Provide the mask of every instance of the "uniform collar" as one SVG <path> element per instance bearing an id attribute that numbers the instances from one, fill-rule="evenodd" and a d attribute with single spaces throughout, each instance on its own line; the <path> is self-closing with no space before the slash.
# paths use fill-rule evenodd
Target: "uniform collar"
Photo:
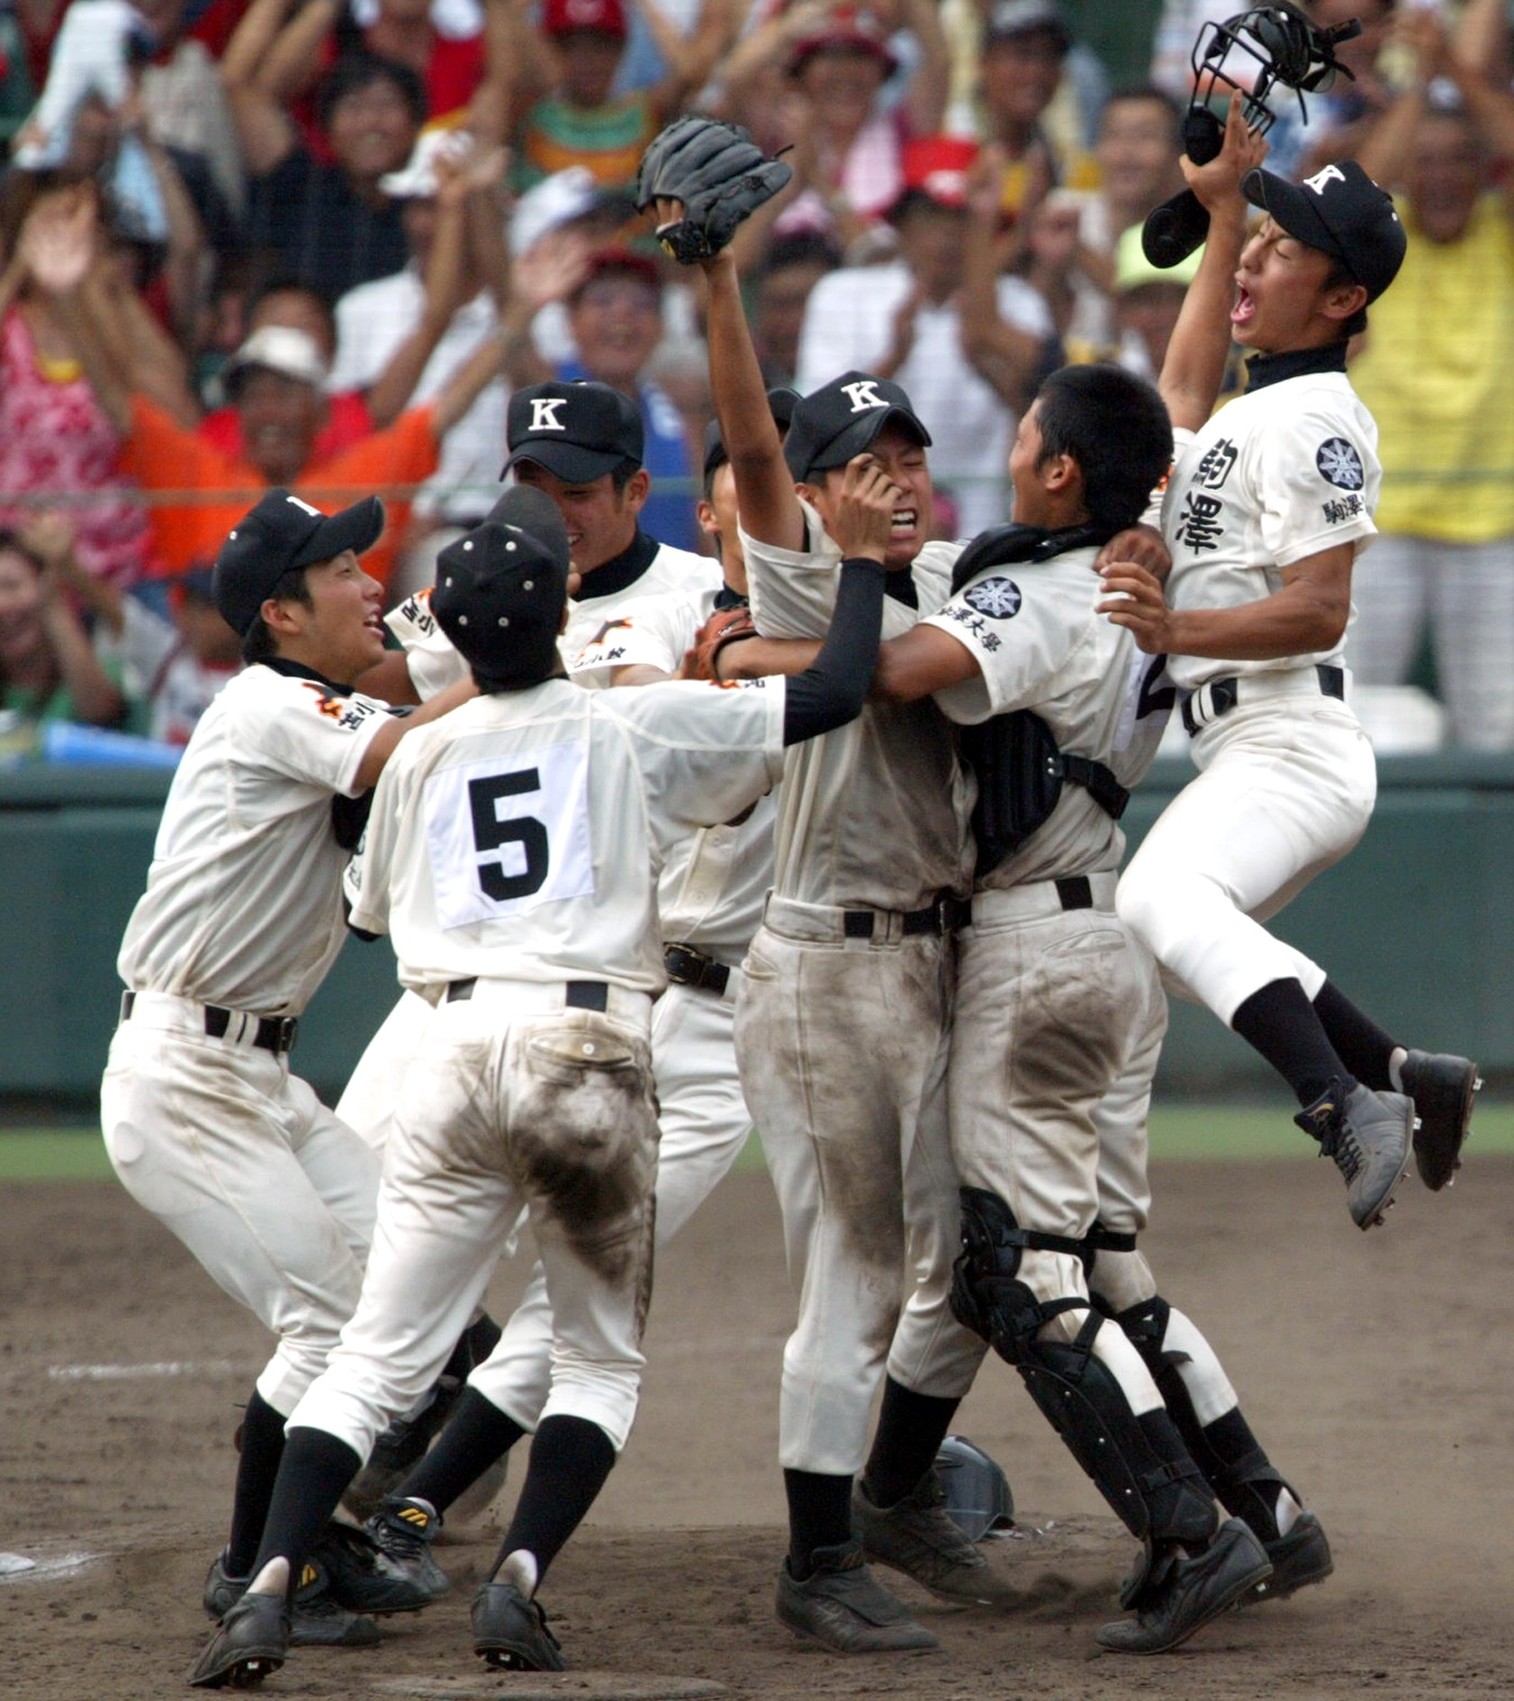
<path id="1" fill-rule="evenodd" d="M 1320 347 L 1254 355 L 1247 364 L 1247 394 L 1267 385 L 1296 377 L 1323 372 L 1345 372 L 1347 345 L 1342 341 Z"/>
<path id="2" fill-rule="evenodd" d="M 749 598 L 746 594 L 738 592 L 727 583 L 723 582 L 715 597 L 713 606 L 715 610 L 725 610 L 749 607 Z"/>
<path id="3" fill-rule="evenodd" d="M 596 567 L 583 577 L 576 601 L 583 602 L 620 592 L 630 587 L 647 571 L 661 546 L 659 542 L 638 527 L 630 544 L 625 550 Z"/>
<path id="4" fill-rule="evenodd" d="M 353 692 L 353 685 L 335 682 L 313 669 L 283 657 L 275 656 L 263 659 L 261 664 L 286 677 L 314 682 L 330 692 L 345 695 Z"/>

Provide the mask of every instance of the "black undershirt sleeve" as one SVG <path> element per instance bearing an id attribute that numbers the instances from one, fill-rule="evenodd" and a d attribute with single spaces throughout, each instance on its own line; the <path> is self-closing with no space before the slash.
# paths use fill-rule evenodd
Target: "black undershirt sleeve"
<path id="1" fill-rule="evenodd" d="M 834 614 L 824 645 L 810 668 L 787 681 L 784 715 L 784 745 L 790 745 L 810 739 L 848 723 L 861 712 L 876 667 L 886 575 L 882 564 L 863 558 L 851 558 L 842 562 Z"/>

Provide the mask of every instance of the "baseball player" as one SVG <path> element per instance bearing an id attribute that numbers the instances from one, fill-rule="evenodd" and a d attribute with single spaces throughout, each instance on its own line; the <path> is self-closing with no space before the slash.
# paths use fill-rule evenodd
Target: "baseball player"
<path id="1" fill-rule="evenodd" d="M 368 669 L 383 649 L 379 587 L 357 560 L 383 531 L 383 505 L 371 498 L 330 517 L 281 489 L 267 494 L 230 534 L 214 569 L 216 607 L 241 638 L 246 666 L 212 702 L 190 740 L 166 801 L 146 888 L 129 921 L 117 963 L 127 989 L 101 1089 L 105 1145 L 123 1186 L 182 1240 L 222 1289 L 250 1308 L 279 1339 L 246 1405 L 229 1541 L 207 1579 L 206 1606 L 223 1611 L 246 1585 L 290 1412 L 322 1367 L 356 1301 L 373 1223 L 379 1160 L 288 1068 L 299 1017 L 345 938 L 339 878 L 360 830 L 366 795 L 404 735 L 472 693 L 464 683 L 405 719 L 342 683 Z M 422 1605 L 410 1585 L 374 1568 L 345 1536 L 319 1549 L 296 1602 L 299 1639 L 349 1644 L 377 1640 L 373 1623 L 335 1605 Z"/>
<path id="2" fill-rule="evenodd" d="M 474 1604 L 474 1648 L 493 1665 L 558 1670 L 565 1663 L 534 1596 L 539 1582 L 604 1482 L 634 1418 L 651 1273 L 652 1193 L 658 1131 L 647 1040 L 651 1000 L 665 985 L 656 906 L 656 868 L 674 840 L 693 826 L 736 816 L 780 777 L 786 746 L 834 728 L 859 711 L 876 656 L 888 522 L 899 492 L 879 470 L 857 463 L 836 522 L 850 551 L 827 648 L 805 677 L 730 692 L 692 681 L 615 694 L 582 693 L 562 677 L 557 645 L 567 606 L 569 540 L 550 502 L 527 488 L 509 492 L 492 519 L 441 554 L 434 613 L 475 672 L 481 697 L 408 745 L 375 798 L 352 925 L 390 931 L 405 983 L 437 1002 L 425 1052 L 408 1069 L 386 1163 L 376 1234 L 358 1309 L 330 1366 L 295 1411 L 251 1587 L 227 1614 L 190 1676 L 196 1686 L 251 1685 L 283 1661 L 288 1639 L 287 1585 L 385 1419 L 431 1383 L 449 1340 L 479 1300 L 519 1205 L 526 1205 L 543 1261 L 554 1318 L 551 1384 L 524 1485 L 496 1565 Z M 651 833 L 643 856 L 627 851 Z"/>
<path id="3" fill-rule="evenodd" d="M 1173 438 L 1162 401 L 1148 385 L 1115 367 L 1081 366 L 1054 373 L 1022 420 L 1010 458 L 1015 524 L 983 535 L 956 562 L 951 600 L 884 648 L 877 687 L 888 701 L 912 701 L 928 692 L 964 730 L 964 754 L 976 772 L 978 864 L 970 925 L 962 930 L 948 1083 L 953 1153 L 962 1182 L 963 1244 L 952 1295 L 955 1312 L 1019 1370 L 1028 1390 L 1146 1551 L 1121 1600 L 1137 1617 L 1102 1627 L 1096 1640 L 1114 1651 L 1153 1653 L 1174 1647 L 1271 1575 L 1264 1544 L 1242 1518 L 1219 1521 L 1214 1491 L 1188 1445 L 1151 1371 L 1172 1377 L 1162 1354 L 1193 1346 L 1207 1375 L 1200 1396 L 1237 1405 L 1209 1346 L 1181 1314 L 1175 1327 L 1134 1244 L 1146 1210 L 1144 1103 L 1132 1103 L 1132 1088 L 1148 1091 L 1165 1015 L 1149 957 L 1112 913 L 1123 838 L 1116 821 L 1156 752 L 1171 696 L 1161 690 L 1162 661 L 1142 658 L 1126 633 L 1099 619 L 1093 564 L 1098 548 L 1136 522 L 1169 463 Z M 1096 1248 L 1102 1260 L 1117 1327 L 1091 1299 L 1085 1268 Z M 1132 1337 L 1141 1324 L 1159 1338 L 1144 1355 Z M 1183 1419 L 1194 1416 L 1182 1379 L 1175 1383 Z M 1266 1535 L 1280 1534 L 1269 1506 Z"/>
<path id="4" fill-rule="evenodd" d="M 650 1039 L 660 1127 L 656 1189 L 656 1247 L 666 1245 L 726 1174 L 752 1131 L 734 1056 L 734 1009 L 741 978 L 739 964 L 758 925 L 771 878 L 774 799 L 771 792 L 735 821 L 701 829 L 672 847 L 658 881 L 668 989 L 654 1005 Z M 368 1526 L 380 1547 L 434 1594 L 448 1585 L 428 1552 L 440 1520 L 501 1456 L 535 1426 L 550 1386 L 551 1311 L 539 1265 L 496 1350 L 474 1373 L 435 1444 L 380 1507 Z M 713 677 L 704 658 L 715 645 L 750 631 L 749 623 L 734 625 L 746 608 L 746 577 L 737 537 L 734 479 L 717 429 L 712 426 L 706 446 L 699 523 L 714 542 L 724 579 L 708 635 L 701 624 L 710 600 L 704 593 L 669 593 L 626 603 L 615 643 L 622 656 L 610 672 L 616 685 L 655 683 L 680 674 L 688 657 L 700 653 L 703 677 Z M 793 393 L 778 391 L 769 397 L 779 429 L 786 429 Z"/>
<path id="5" fill-rule="evenodd" d="M 1006 1594 L 979 1551 L 950 1523 L 930 1463 L 980 1362 L 984 1344 L 953 1321 L 946 1298 L 959 1213 L 945 1130 L 944 1075 L 950 992 L 949 934 L 971 874 L 965 786 L 948 725 L 931 703 L 898 708 L 869 705 L 853 726 L 794 753 L 779 799 L 773 892 L 746 961 L 737 1014 L 737 1062 L 782 1208 L 789 1273 L 799 1295 L 799 1322 L 785 1349 L 779 1448 L 789 1514 L 789 1548 L 778 1577 L 776 1614 L 788 1628 L 839 1652 L 934 1647 L 938 1640 L 872 1577 L 854 1530 L 853 1494 L 879 1380 L 885 1384 L 875 1440 L 858 1490 L 895 1529 L 890 1551 L 935 1592 L 959 1600 L 1002 1602 Z M 741 540 L 760 640 L 815 637 L 827 630 L 840 555 L 832 526 L 851 460 L 864 455 L 900 488 L 889 539 L 886 632 L 903 630 L 945 598 L 955 547 L 930 544 L 929 437 L 897 384 L 849 372 L 797 403 L 785 444 L 771 422 L 723 227 L 700 221 L 723 144 L 720 127 L 683 126 L 690 152 L 653 145 L 643 163 L 638 198 L 656 202 L 664 246 L 707 272 L 710 370 L 717 414 L 735 476 Z M 739 137 L 729 166 L 738 187 L 756 175 Z"/>
<path id="6" fill-rule="evenodd" d="M 638 519 L 651 485 L 643 465 L 644 430 L 635 402 L 607 384 L 551 382 L 515 391 L 507 412 L 508 472 L 544 491 L 564 517 L 578 580 L 561 649 L 577 683 L 606 686 L 623 653 L 623 613 L 628 603 L 662 595 L 687 596 L 707 613 L 721 585 L 720 568 L 710 559 L 662 544 L 641 530 Z M 372 1038 L 336 1107 L 339 1116 L 381 1148 L 392 1117 L 400 1077 L 425 1033 L 432 1012 L 423 1000 L 406 992 Z M 430 613 L 428 591 L 409 598 L 386 618 L 403 652 L 389 655 L 364 684 L 396 701 L 425 700 L 467 675 L 467 668 Z M 351 1509 L 366 1517 L 398 1484 L 448 1414 L 449 1402 L 426 1395 L 419 1411 L 404 1415 L 382 1437 L 348 1497 Z M 505 1344 L 504 1353 L 538 1354 L 547 1338 L 538 1327 L 530 1338 Z"/>
<path id="7" fill-rule="evenodd" d="M 1185 176 L 1211 216 L 1209 243 L 1164 364 L 1161 387 L 1179 437 L 1161 518 L 1174 561 L 1166 586 L 1141 568 L 1110 569 L 1104 611 L 1149 653 L 1167 653 L 1199 775 L 1166 809 L 1121 879 L 1118 910 L 1171 976 L 1258 1050 L 1288 1081 L 1303 1108 L 1296 1119 L 1340 1169 L 1358 1228 L 1380 1222 L 1406 1169 L 1411 1135 L 1422 1180 L 1434 1190 L 1452 1179 L 1470 1120 L 1478 1072 L 1469 1059 L 1405 1049 L 1353 1005 L 1315 963 L 1269 934 L 1261 924 L 1356 843 L 1369 821 L 1376 788 L 1372 748 L 1346 701 L 1342 652 L 1355 554 L 1374 533 L 1371 512 L 1380 481 L 1373 423 L 1344 373 L 1348 340 L 1364 326 L 1367 305 L 1393 282 L 1406 240 L 1389 196 L 1348 160 L 1295 185 L 1257 168 L 1265 146 L 1247 130 L 1235 96 L 1220 156 L 1202 168 L 1184 160 Z M 1247 391 L 1211 417 L 1223 347 L 1231 338 L 1252 352 Z M 1268 215 L 1248 240 L 1246 202 Z"/>

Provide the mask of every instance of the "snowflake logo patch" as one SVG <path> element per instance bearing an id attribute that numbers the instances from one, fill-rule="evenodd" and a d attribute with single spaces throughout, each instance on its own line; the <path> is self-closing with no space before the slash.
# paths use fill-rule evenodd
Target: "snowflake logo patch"
<path id="1" fill-rule="evenodd" d="M 1011 619 L 1021 607 L 1022 595 L 1015 581 L 996 575 L 965 591 L 963 600 L 978 613 L 997 619 Z"/>
<path id="2" fill-rule="evenodd" d="M 1342 437 L 1332 437 L 1321 444 L 1315 456 L 1317 469 L 1326 480 L 1337 487 L 1349 490 L 1360 490 L 1364 483 L 1364 472 L 1360 455 L 1352 443 Z"/>

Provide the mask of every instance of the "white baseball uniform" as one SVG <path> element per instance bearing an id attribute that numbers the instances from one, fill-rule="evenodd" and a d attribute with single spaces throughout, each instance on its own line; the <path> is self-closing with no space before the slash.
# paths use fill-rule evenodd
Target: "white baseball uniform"
<path id="1" fill-rule="evenodd" d="M 349 854 L 333 830 L 336 800 L 360 795 L 354 778 L 387 707 L 282 662 L 254 665 L 229 681 L 196 726 L 169 792 L 144 895 L 132 912 L 117 964 L 128 991 L 101 1089 L 102 1127 L 111 1161 L 126 1188 L 181 1239 L 223 1289 L 253 1310 L 280 1339 L 257 1383 L 264 1401 L 286 1416 L 321 1369 L 356 1301 L 373 1224 L 380 1163 L 372 1150 L 324 1107 L 288 1066 L 284 1025 L 302 1012 L 346 938 L 339 881 Z"/>
<path id="2" fill-rule="evenodd" d="M 589 686 L 606 686 L 620 658 L 613 654 L 620 613 L 627 606 L 664 593 L 712 599 L 722 583 L 719 567 L 712 559 L 662 545 L 640 531 L 625 555 L 597 570 L 614 589 L 569 602 L 569 621 L 558 647 L 575 682 Z M 404 1069 L 421 1044 L 431 1011 L 417 997 L 402 995 L 363 1053 L 337 1105 L 337 1114 L 382 1151 Z M 430 589 L 408 598 L 386 616 L 386 625 L 404 649 L 411 681 L 423 702 L 468 675 L 468 667 L 430 613 Z"/>
<path id="3" fill-rule="evenodd" d="M 1245 999 L 1275 980 L 1298 979 L 1312 1000 L 1325 982 L 1324 971 L 1261 926 L 1315 876 L 1347 853 L 1366 829 L 1375 797 L 1375 767 L 1368 739 L 1344 699 L 1343 643 L 1328 652 L 1250 663 L 1173 656 L 1168 671 L 1189 696 L 1183 705 L 1199 775 L 1167 806 L 1119 883 L 1118 910 L 1174 979 L 1228 1023 Z M 1178 455 L 1163 505 L 1163 530 L 1174 557 L 1166 593 L 1173 608 L 1225 608 L 1262 599 L 1282 588 L 1281 569 L 1339 544 L 1361 545 L 1375 534 L 1371 516 L 1380 484 L 1375 425 L 1339 367 L 1339 350 L 1271 356 L 1246 393 L 1225 405 L 1198 433 L 1178 432 Z"/>
<path id="4" fill-rule="evenodd" d="M 659 1250 L 684 1226 L 733 1164 L 753 1129 L 743 1095 L 735 1058 L 734 1019 L 742 958 L 759 923 L 771 876 L 775 799 L 771 793 L 735 822 L 703 828 L 672 846 L 658 881 L 662 939 L 681 953 L 673 965 L 711 982 L 704 986 L 672 980 L 653 1008 L 650 1035 L 660 1134 L 656 1182 L 655 1246 Z M 552 1319 L 543 1270 L 539 1265 L 492 1354 L 469 1376 L 471 1386 L 527 1430 L 534 1430 L 549 1392 Z M 709 595 L 702 592 L 654 597 L 627 604 L 613 642 L 621 653 L 612 666 L 645 665 L 674 674 L 708 610 Z"/>
<path id="5" fill-rule="evenodd" d="M 1079 1242 L 1094 1225 L 1106 1189 L 1133 1233 L 1145 1220 L 1145 1101 L 1160 1039 L 1150 1049 L 1144 1081 L 1103 1105 L 1136 1056 L 1153 991 L 1152 961 L 1114 914 L 1114 894 L 1125 835 L 1086 787 L 1068 781 L 1047 821 L 975 883 L 971 925 L 959 932 L 957 994 L 948 1081 L 952 1150 L 962 1182 L 996 1195 L 1023 1229 Z M 1063 754 L 1101 761 L 1128 790 L 1143 777 L 1156 753 L 1173 695 L 1160 689 L 1162 660 L 1141 656 L 1130 634 L 1096 613 L 1101 583 L 1091 568 L 1097 550 L 1085 546 L 1042 561 L 988 566 L 926 620 L 966 647 L 979 671 L 935 696 L 949 718 L 967 726 L 1025 709 L 1043 720 Z M 1017 1275 L 1042 1303 L 1081 1298 L 1085 1309 L 1064 1313 L 1047 1326 L 1070 1341 L 1085 1320 L 1088 1295 L 1080 1254 L 1070 1248 L 1024 1250 Z M 1163 1403 L 1148 1369 L 1120 1329 L 1101 1329 L 1092 1343 L 1139 1414 Z M 1141 1113 L 1133 1123 L 1120 1114 L 1127 1101 Z"/>
<path id="6" fill-rule="evenodd" d="M 354 926 L 391 933 L 404 984 L 437 1005 L 424 1050 L 407 1068 L 386 1160 L 374 1244 L 359 1306 L 331 1362 L 291 1419 L 333 1433 L 364 1457 L 388 1415 L 428 1389 L 479 1300 L 520 1205 L 531 1215 L 554 1320 L 550 1393 L 543 1411 L 597 1422 L 619 1450 L 634 1418 L 650 1283 L 657 1128 L 648 1043 L 651 1001 L 665 985 L 655 885 L 663 858 L 698 824 L 737 815 L 771 787 L 783 769 L 783 682 L 767 680 L 734 692 L 683 682 L 618 693 L 585 693 L 555 678 L 528 690 L 479 698 L 405 741 L 380 784 L 358 873 Z"/>
<path id="7" fill-rule="evenodd" d="M 784 1467 L 833 1475 L 853 1475 L 864 1462 L 871 1402 L 885 1371 L 908 1390 L 945 1398 L 965 1394 L 981 1359 L 983 1343 L 956 1324 L 946 1300 L 958 1238 L 957 1184 L 947 1145 L 944 1088 L 952 987 L 951 940 L 943 936 L 941 894 L 966 892 L 971 870 L 967 783 L 957 763 L 951 730 L 933 704 L 867 706 L 857 721 L 793 751 L 779 796 L 773 894 L 745 962 L 735 1030 L 742 1081 L 782 1206 L 789 1273 L 799 1295 L 799 1322 L 784 1351 L 779 1460 Z M 820 637 L 830 623 L 841 556 L 811 507 L 803 503 L 808 549 L 793 553 L 741 536 L 757 626 L 768 637 Z M 958 546 L 930 544 L 917 557 L 910 576 L 923 609 L 940 606 Z M 884 637 L 910 629 L 918 612 L 892 596 L 885 600 Z"/>

